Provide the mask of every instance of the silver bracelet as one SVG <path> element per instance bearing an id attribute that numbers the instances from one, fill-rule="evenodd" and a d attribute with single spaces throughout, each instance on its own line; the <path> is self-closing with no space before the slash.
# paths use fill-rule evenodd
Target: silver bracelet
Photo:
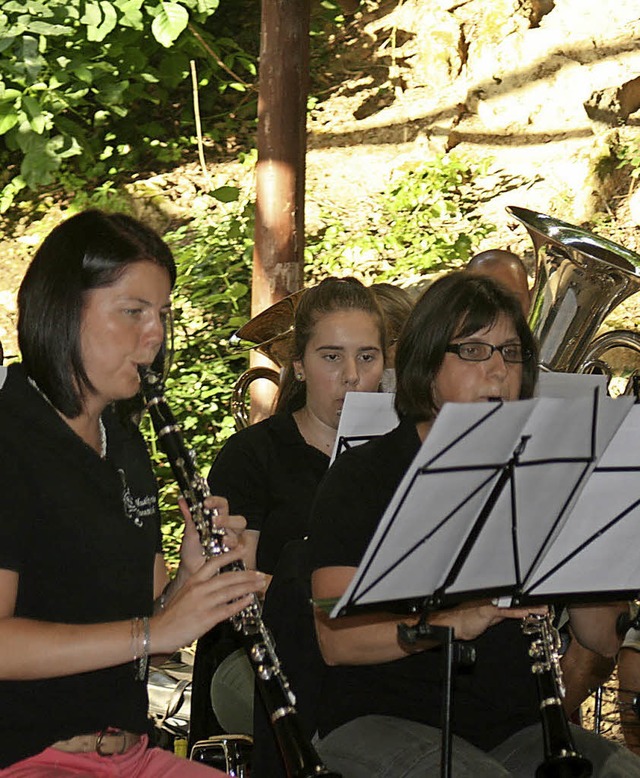
<path id="1" fill-rule="evenodd" d="M 143 617 L 134 617 L 131 621 L 132 648 L 134 668 L 134 677 L 140 681 L 145 681 L 148 667 L 150 648 L 150 631 L 149 618 L 145 616 Z"/>

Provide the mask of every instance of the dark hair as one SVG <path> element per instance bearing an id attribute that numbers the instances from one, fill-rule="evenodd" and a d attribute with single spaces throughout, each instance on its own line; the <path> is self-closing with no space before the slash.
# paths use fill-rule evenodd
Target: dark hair
<path id="1" fill-rule="evenodd" d="M 439 278 L 429 287 L 417 302 L 400 338 L 396 354 L 396 367 L 397 387 L 395 405 L 399 415 L 417 421 L 433 420 L 438 410 L 433 393 L 434 382 L 445 358 L 445 349 L 454 338 L 466 336 L 493 325 L 499 316 L 504 314 L 512 321 L 523 348 L 531 353 L 533 357 L 524 363 L 520 399 L 531 398 L 537 378 L 537 350 L 535 341 L 516 298 L 492 279 L 462 271 Z"/>
<path id="2" fill-rule="evenodd" d="M 82 313 L 87 291 L 113 285 L 129 265 L 142 261 L 150 261 L 166 269 L 173 287 L 176 276 L 176 268 L 170 249 L 157 233 L 134 218 L 120 213 L 110 214 L 97 210 L 87 210 L 68 219 L 53 229 L 38 249 L 24 277 L 18 293 L 18 342 L 26 371 L 55 407 L 68 418 L 74 418 L 81 413 L 83 391 L 93 389 L 86 373 L 81 354 L 80 335 Z"/>
<path id="3" fill-rule="evenodd" d="M 382 310 L 385 322 L 388 347 L 394 344 L 398 339 L 406 321 L 411 313 L 415 300 L 409 291 L 399 286 L 388 283 L 378 283 L 370 286 Z"/>
<path id="4" fill-rule="evenodd" d="M 302 382 L 296 381 L 293 372 L 293 361 L 302 359 L 317 322 L 323 315 L 345 310 L 359 310 L 370 314 L 375 318 L 379 331 L 383 357 L 386 353 L 386 338 L 383 314 L 372 292 L 359 281 L 353 277 L 342 278 L 328 277 L 319 284 L 305 291 L 300 300 L 295 312 L 292 346 L 279 391 L 275 410 L 292 412 L 303 407 L 306 401 L 306 385 Z"/>

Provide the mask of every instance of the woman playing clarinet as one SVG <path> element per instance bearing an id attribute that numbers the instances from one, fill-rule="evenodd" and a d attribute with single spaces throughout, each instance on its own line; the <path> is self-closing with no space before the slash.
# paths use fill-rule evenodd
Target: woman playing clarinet
<path id="1" fill-rule="evenodd" d="M 241 557 L 239 547 L 205 563 L 195 528 L 188 515 L 177 577 L 169 584 L 163 560 L 156 487 L 143 439 L 122 406 L 139 392 L 139 368 L 151 364 L 162 346 L 176 271 L 170 250 L 155 232 L 128 216 L 89 210 L 66 220 L 50 233 L 36 253 L 18 293 L 18 336 L 22 362 L 10 365 L 0 395 L 0 659 L 0 773 L 4 776 L 159 776 L 222 775 L 217 771 L 149 746 L 146 685 L 149 654 L 169 654 L 248 605 L 251 593 L 264 589 L 264 576 L 252 571 L 218 573 L 222 566 Z M 236 535 L 245 527 L 243 518 L 229 515 L 225 499 L 210 497 L 208 507 L 218 512 L 218 524 L 227 529 L 228 546 L 237 546 Z"/>

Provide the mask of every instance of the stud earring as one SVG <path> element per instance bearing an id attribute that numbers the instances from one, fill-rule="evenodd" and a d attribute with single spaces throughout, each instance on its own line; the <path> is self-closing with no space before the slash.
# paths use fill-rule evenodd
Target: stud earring
<path id="1" fill-rule="evenodd" d="M 297 381 L 301 381 L 303 380 L 303 376 L 302 373 L 299 372 L 295 374 L 295 377 Z"/>

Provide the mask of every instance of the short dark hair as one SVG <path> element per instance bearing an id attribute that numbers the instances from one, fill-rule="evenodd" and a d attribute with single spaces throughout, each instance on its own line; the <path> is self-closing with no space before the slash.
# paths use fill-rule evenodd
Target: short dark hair
<path id="1" fill-rule="evenodd" d="M 83 390 L 92 388 L 82 360 L 80 341 L 81 318 L 87 291 L 113 285 L 128 266 L 140 261 L 151 261 L 167 270 L 173 287 L 176 277 L 175 262 L 168 246 L 155 231 L 134 218 L 120 213 L 109 214 L 98 210 L 87 210 L 66 220 L 52 230 L 38 249 L 24 277 L 18 293 L 18 341 L 24 366 L 28 374 L 57 409 L 68 418 L 74 418 L 81 413 Z"/>
<path id="2" fill-rule="evenodd" d="M 535 341 L 516 298 L 490 278 L 459 271 L 440 278 L 430 285 L 418 301 L 401 334 L 396 353 L 396 372 L 397 384 L 395 404 L 399 415 L 417 421 L 433 420 L 438 411 L 433 392 L 434 382 L 444 360 L 447 347 L 455 337 L 464 337 L 494 324 L 500 315 L 506 315 L 513 323 L 524 350 L 529 351 L 533 356 L 524 363 L 520 399 L 531 398 L 537 378 L 537 350 Z"/>
<path id="3" fill-rule="evenodd" d="M 300 299 L 295 314 L 292 345 L 290 354 L 281 384 L 276 404 L 276 411 L 287 411 L 292 412 L 303 407 L 306 401 L 306 385 L 294 379 L 292 361 L 302 359 L 317 322 L 323 315 L 345 310 L 359 310 L 370 314 L 374 317 L 379 331 L 383 358 L 386 353 L 386 343 L 385 326 L 382 311 L 372 291 L 358 280 L 352 277 L 341 278 L 327 277 L 316 286 L 307 289 Z"/>

